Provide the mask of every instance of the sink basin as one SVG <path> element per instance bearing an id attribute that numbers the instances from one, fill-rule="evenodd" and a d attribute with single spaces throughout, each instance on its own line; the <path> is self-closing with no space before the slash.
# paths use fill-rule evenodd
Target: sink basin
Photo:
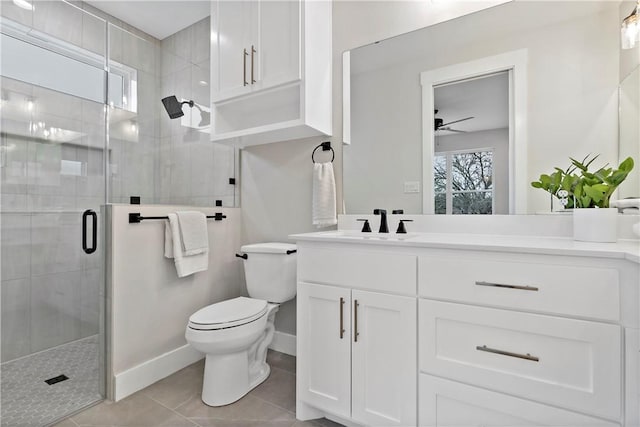
<path id="1" fill-rule="evenodd" d="M 323 236 L 341 238 L 348 238 L 362 240 L 398 241 L 404 241 L 419 236 L 419 233 L 408 233 L 404 234 L 388 233 L 378 233 L 372 232 L 364 233 L 360 231 L 352 230 L 337 230 L 322 233 Z"/>

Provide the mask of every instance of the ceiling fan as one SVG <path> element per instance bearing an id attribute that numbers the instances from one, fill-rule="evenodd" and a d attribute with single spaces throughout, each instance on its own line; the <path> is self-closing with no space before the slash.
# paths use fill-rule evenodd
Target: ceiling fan
<path id="1" fill-rule="evenodd" d="M 452 121 L 447 123 L 444 123 L 443 119 L 435 117 L 434 120 L 434 131 L 446 131 L 462 133 L 466 133 L 468 131 L 453 129 L 449 125 L 460 122 L 476 118 L 473 116 L 465 118 L 461 119 Z M 435 116 L 439 110 L 435 109 L 434 112 Z"/>

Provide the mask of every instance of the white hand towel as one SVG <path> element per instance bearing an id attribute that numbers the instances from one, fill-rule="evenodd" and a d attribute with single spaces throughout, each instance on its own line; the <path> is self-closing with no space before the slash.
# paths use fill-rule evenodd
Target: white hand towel
<path id="1" fill-rule="evenodd" d="M 317 227 L 325 227 L 337 224 L 336 195 L 335 180 L 332 161 L 323 163 L 314 163 L 313 176 L 312 216 L 312 223 Z"/>
<path id="2" fill-rule="evenodd" d="M 176 214 L 178 218 L 182 247 L 185 256 L 195 255 L 208 252 L 209 245 L 208 242 L 208 235 L 206 215 L 201 212 L 193 211 L 178 211 Z"/>
<path id="3" fill-rule="evenodd" d="M 167 258 L 172 259 L 174 258 L 173 249 L 173 243 L 172 230 L 171 225 L 168 219 L 165 222 L 165 239 L 164 256 Z"/>
<path id="4" fill-rule="evenodd" d="M 165 257 L 169 258 L 173 257 L 177 272 L 178 277 L 184 277 L 191 274 L 208 269 L 208 251 L 194 255 L 186 256 L 183 249 L 179 221 L 176 214 L 168 214 L 169 221 L 165 228 Z"/>

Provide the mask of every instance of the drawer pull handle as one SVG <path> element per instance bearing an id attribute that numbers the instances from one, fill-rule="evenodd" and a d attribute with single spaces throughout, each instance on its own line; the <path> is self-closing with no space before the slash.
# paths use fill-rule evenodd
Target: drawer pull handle
<path id="1" fill-rule="evenodd" d="M 476 346 L 476 350 L 481 351 L 512 357 L 517 358 L 538 362 L 539 362 L 539 358 L 535 356 L 530 355 L 529 353 L 525 354 L 521 354 L 490 348 L 485 345 L 481 346 Z"/>
<path id="2" fill-rule="evenodd" d="M 343 339 L 345 330 L 344 327 L 344 304 L 345 302 L 343 297 L 341 297 L 340 300 L 340 335 L 339 333 L 340 339 Z"/>
<path id="3" fill-rule="evenodd" d="M 531 291 L 539 291 L 539 287 L 527 286 L 515 285 L 501 284 L 489 282 L 481 281 L 476 281 L 474 285 L 481 286 L 494 287 L 512 289 Z"/>
<path id="4" fill-rule="evenodd" d="M 358 342 L 358 338 L 359 334 L 358 329 L 358 310 L 359 304 L 357 300 L 354 300 L 354 342 Z"/>

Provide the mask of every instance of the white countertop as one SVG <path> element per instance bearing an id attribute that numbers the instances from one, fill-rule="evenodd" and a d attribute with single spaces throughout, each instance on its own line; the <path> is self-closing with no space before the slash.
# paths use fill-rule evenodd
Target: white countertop
<path id="1" fill-rule="evenodd" d="M 504 235 L 493 235 L 450 233 L 411 233 L 400 237 L 394 233 L 383 235 L 376 233 L 363 233 L 351 230 L 336 230 L 330 231 L 289 235 L 291 239 L 298 241 L 332 242 L 368 245 L 377 245 L 432 248 L 482 250 L 505 252 L 533 253 L 537 254 L 596 257 L 620 259 L 624 259 L 640 264 L 640 240 L 619 240 L 615 243 L 592 243 L 575 241 L 571 238 Z"/>

